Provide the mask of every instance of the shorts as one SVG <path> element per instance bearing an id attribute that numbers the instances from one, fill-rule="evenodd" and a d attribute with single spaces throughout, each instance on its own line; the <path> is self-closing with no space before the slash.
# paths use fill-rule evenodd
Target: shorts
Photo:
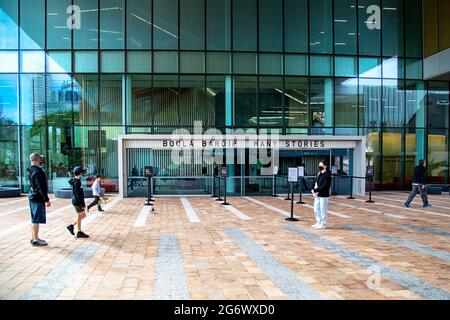
<path id="1" fill-rule="evenodd" d="M 84 209 L 85 208 L 79 205 L 74 205 L 75 210 L 77 213 L 81 213 L 85 211 Z"/>
<path id="2" fill-rule="evenodd" d="M 46 222 L 46 210 L 45 203 L 42 203 L 32 202 L 30 200 L 29 205 L 30 205 L 31 219 L 32 224 L 45 224 Z"/>

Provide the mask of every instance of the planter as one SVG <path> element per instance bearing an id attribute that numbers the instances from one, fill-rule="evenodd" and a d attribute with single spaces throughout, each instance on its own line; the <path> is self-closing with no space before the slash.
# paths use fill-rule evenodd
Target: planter
<path id="1" fill-rule="evenodd" d="M 0 198 L 16 197 L 20 197 L 21 195 L 21 190 L 20 188 L 16 188 L 0 187 Z"/>
<path id="2" fill-rule="evenodd" d="M 72 195 L 72 189 L 70 188 L 65 188 L 57 190 L 56 191 L 55 189 L 54 194 L 56 198 L 67 199 L 71 199 Z M 83 188 L 85 198 L 94 198 L 91 188 Z M 103 194 L 105 191 L 105 190 L 103 187 L 102 190 Z"/>

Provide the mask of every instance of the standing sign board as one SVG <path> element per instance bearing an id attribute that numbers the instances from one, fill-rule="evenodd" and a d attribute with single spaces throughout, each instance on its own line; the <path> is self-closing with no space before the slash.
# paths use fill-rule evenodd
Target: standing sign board
<path id="1" fill-rule="evenodd" d="M 145 177 L 149 178 L 153 177 L 154 173 L 153 167 L 151 166 L 145 166 Z"/>
<path id="2" fill-rule="evenodd" d="M 279 170 L 278 166 L 274 166 L 273 169 L 273 175 L 277 175 L 278 173 L 278 168 Z"/>
<path id="3" fill-rule="evenodd" d="M 369 166 L 367 167 L 366 176 L 369 177 L 373 177 L 374 175 L 374 168 L 373 166 Z"/>
<path id="4" fill-rule="evenodd" d="M 298 168 L 289 168 L 288 171 L 288 182 L 298 182 Z"/>
<path id="5" fill-rule="evenodd" d="M 229 177 L 229 168 L 227 166 L 223 166 L 222 168 L 221 166 L 220 172 L 220 176 L 223 178 Z"/>
<path id="6" fill-rule="evenodd" d="M 332 174 L 336 175 L 338 172 L 338 167 L 336 166 L 332 166 L 332 171 L 331 169 L 332 173 Z"/>
<path id="7" fill-rule="evenodd" d="M 305 167 L 301 166 L 299 167 L 298 168 L 298 177 L 304 177 L 305 175 Z"/>

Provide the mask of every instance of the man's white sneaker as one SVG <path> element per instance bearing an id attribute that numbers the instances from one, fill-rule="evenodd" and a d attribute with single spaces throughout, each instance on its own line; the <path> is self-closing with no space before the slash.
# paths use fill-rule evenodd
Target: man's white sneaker
<path id="1" fill-rule="evenodd" d="M 319 225 L 319 226 L 315 228 L 317 229 L 326 229 L 326 226 L 324 225 Z"/>
<path id="2" fill-rule="evenodd" d="M 312 228 L 316 228 L 320 225 L 317 223 L 311 226 Z"/>

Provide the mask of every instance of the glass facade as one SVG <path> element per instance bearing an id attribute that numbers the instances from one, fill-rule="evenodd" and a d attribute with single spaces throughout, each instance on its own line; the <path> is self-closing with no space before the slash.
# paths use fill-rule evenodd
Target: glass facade
<path id="1" fill-rule="evenodd" d="M 65 187 L 69 168 L 80 164 L 87 168 L 89 174 L 100 173 L 105 176 L 109 191 L 118 191 L 117 136 L 128 133 L 168 134 L 178 127 L 191 129 L 195 121 L 202 121 L 205 128 L 277 128 L 284 134 L 327 135 L 363 135 L 367 137 L 367 161 L 375 166 L 375 186 L 380 189 L 400 189 L 410 184 L 413 165 L 421 158 L 428 159 L 430 179 L 435 182 L 449 183 L 449 82 L 422 81 L 422 0 L 144 0 L 0 0 L 0 186 L 28 186 L 24 174 L 31 151 L 45 154 L 51 188 Z"/>

